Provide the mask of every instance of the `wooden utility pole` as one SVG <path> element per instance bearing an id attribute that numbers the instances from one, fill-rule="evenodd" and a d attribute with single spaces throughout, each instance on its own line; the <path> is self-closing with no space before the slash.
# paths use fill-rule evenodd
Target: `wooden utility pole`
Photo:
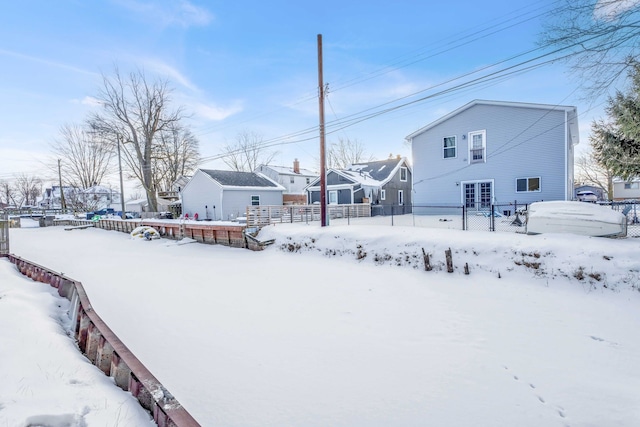
<path id="1" fill-rule="evenodd" d="M 124 191 L 123 182 L 123 178 L 121 160 L 121 152 L 120 143 L 121 137 L 119 133 L 117 136 L 117 147 L 118 159 L 119 171 L 120 191 L 121 213 L 121 219 L 126 219 L 125 210 Z"/>
<path id="2" fill-rule="evenodd" d="M 326 176 L 325 129 L 324 106 L 324 99 L 325 95 L 323 79 L 323 65 L 322 42 L 322 34 L 317 34 L 318 56 L 318 75 L 319 97 L 319 114 L 320 146 L 320 195 L 321 217 L 321 226 L 327 226 L 326 194 Z"/>
<path id="3" fill-rule="evenodd" d="M 63 214 L 66 209 L 66 203 L 64 195 L 63 186 L 62 188 L 61 169 L 61 159 L 58 159 L 58 163 L 59 181 L 60 193 L 61 193 L 60 197 L 61 203 L 61 209 L 63 210 Z"/>

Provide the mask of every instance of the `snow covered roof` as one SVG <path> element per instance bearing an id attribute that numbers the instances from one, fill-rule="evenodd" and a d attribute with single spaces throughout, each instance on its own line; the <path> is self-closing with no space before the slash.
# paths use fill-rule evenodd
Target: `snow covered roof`
<path id="1" fill-rule="evenodd" d="M 264 168 L 268 168 L 272 170 L 281 175 L 289 175 L 302 176 L 317 177 L 319 174 L 315 172 L 308 169 L 300 168 L 298 173 L 295 172 L 293 167 L 280 166 L 268 165 L 261 165 L 260 167 Z"/>

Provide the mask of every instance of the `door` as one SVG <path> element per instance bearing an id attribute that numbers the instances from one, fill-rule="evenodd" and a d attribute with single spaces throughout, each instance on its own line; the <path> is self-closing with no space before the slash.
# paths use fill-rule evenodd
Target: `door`
<path id="1" fill-rule="evenodd" d="M 464 190 L 464 201 L 466 209 L 485 210 L 491 208 L 492 194 L 492 181 L 484 181 L 482 182 L 472 182 L 464 183 L 463 192 Z"/>

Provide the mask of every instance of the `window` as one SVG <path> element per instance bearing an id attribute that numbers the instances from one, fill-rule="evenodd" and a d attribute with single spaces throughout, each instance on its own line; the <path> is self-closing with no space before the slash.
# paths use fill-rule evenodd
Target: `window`
<path id="1" fill-rule="evenodd" d="M 386 201 L 386 190 L 382 189 L 380 193 L 380 199 L 384 201 L 385 199 Z"/>
<path id="2" fill-rule="evenodd" d="M 407 168 L 405 167 L 401 167 L 400 170 L 400 181 L 405 182 L 407 181 Z"/>
<path id="3" fill-rule="evenodd" d="M 310 179 L 308 176 L 306 179 L 306 184 L 308 185 L 310 183 Z"/>
<path id="4" fill-rule="evenodd" d="M 329 192 L 329 204 L 338 204 L 338 191 L 334 190 L 330 191 Z"/>
<path id="5" fill-rule="evenodd" d="M 627 182 L 624 184 L 624 188 L 627 189 L 636 189 L 640 188 L 640 183 L 636 182 Z"/>
<path id="6" fill-rule="evenodd" d="M 443 158 L 455 158 L 456 156 L 456 138 L 455 136 L 451 136 L 449 137 L 445 137 L 443 140 Z"/>
<path id="7" fill-rule="evenodd" d="M 404 194 L 403 190 L 398 190 L 398 203 L 399 205 L 403 205 L 404 203 Z"/>
<path id="8" fill-rule="evenodd" d="M 290 178 L 290 182 L 292 185 L 295 181 L 295 180 L 294 176 L 291 176 Z"/>
<path id="9" fill-rule="evenodd" d="M 486 162 L 486 131 L 482 130 L 482 131 L 469 132 L 469 163 L 479 163 Z"/>
<path id="10" fill-rule="evenodd" d="M 252 206 L 256 206 L 260 205 L 260 196 L 258 195 L 252 195 L 251 198 L 251 204 Z"/>
<path id="11" fill-rule="evenodd" d="M 536 192 L 540 191 L 540 177 L 533 178 L 520 178 L 516 180 L 516 192 Z"/>

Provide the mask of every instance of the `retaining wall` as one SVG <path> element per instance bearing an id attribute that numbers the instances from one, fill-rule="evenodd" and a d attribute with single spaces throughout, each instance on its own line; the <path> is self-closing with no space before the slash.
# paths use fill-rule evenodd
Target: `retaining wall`
<path id="1" fill-rule="evenodd" d="M 89 360 L 107 375 L 114 378 L 115 383 L 125 391 L 129 391 L 152 416 L 158 427 L 195 427 L 200 425 L 181 405 L 122 342 L 93 309 L 85 291 L 81 283 L 58 273 L 9 253 L 8 259 L 15 264 L 21 273 L 35 281 L 49 284 L 58 290 L 58 294 L 71 302 L 70 314 L 73 331 L 79 347 Z"/>
<path id="2" fill-rule="evenodd" d="M 219 225 L 210 223 L 205 221 L 196 223 L 188 222 L 180 223 L 172 221 L 152 220 L 144 220 L 138 221 L 114 219 L 100 219 L 99 221 L 83 220 L 56 220 L 54 225 L 62 225 L 81 226 L 94 224 L 95 227 L 104 229 L 124 232 L 129 233 L 139 226 L 150 226 L 156 229 L 162 237 L 173 239 L 191 238 L 201 243 L 216 244 L 220 244 L 232 247 L 256 249 L 248 245 L 244 235 L 245 225 Z"/>

